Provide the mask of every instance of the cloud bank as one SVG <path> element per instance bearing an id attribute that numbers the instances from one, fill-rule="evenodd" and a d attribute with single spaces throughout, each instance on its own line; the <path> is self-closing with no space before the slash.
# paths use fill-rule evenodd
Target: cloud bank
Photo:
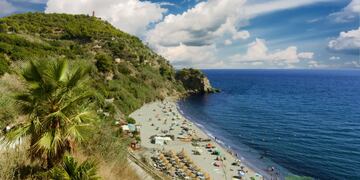
<path id="1" fill-rule="evenodd" d="M 291 46 L 287 48 L 282 50 L 278 50 L 274 52 L 270 52 L 266 44 L 266 41 L 262 39 L 256 39 L 253 43 L 248 44 L 248 48 L 245 54 L 237 54 L 231 57 L 232 63 L 248 63 L 257 65 L 258 64 L 267 64 L 273 67 L 277 66 L 281 66 L 290 67 L 297 63 L 298 63 L 302 60 L 309 60 L 313 58 L 314 54 L 313 52 L 298 52 L 297 47 L 295 46 Z"/>
<path id="2" fill-rule="evenodd" d="M 245 0 L 212 0 L 198 3 L 194 8 L 188 10 L 182 14 L 176 15 L 171 14 L 166 16 L 164 20 L 156 25 L 155 28 L 148 32 L 146 41 L 153 45 L 166 47 L 171 46 L 178 46 L 181 44 L 189 46 L 207 46 L 213 43 L 218 39 L 226 35 L 230 36 L 232 40 L 246 39 L 250 36 L 248 31 L 239 31 L 238 25 L 242 15 L 243 15 L 241 8 L 245 2 Z"/>

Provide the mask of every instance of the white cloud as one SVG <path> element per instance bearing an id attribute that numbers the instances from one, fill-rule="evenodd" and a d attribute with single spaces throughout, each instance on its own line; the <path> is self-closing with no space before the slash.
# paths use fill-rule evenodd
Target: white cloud
<path id="1" fill-rule="evenodd" d="M 246 0 L 210 0 L 208 1 L 200 2 L 193 8 L 181 14 L 175 15 L 171 14 L 165 17 L 164 21 L 157 24 L 154 29 L 150 31 L 147 35 L 146 41 L 153 45 L 166 47 L 169 46 L 177 46 L 181 43 L 190 46 L 207 46 L 214 43 L 219 38 L 221 38 L 226 35 L 231 35 L 235 39 L 245 39 L 249 37 L 249 32 L 245 31 L 237 31 L 239 22 L 242 18 L 242 7 Z"/>
<path id="2" fill-rule="evenodd" d="M 335 0 L 274 0 L 270 1 L 266 1 L 262 3 L 256 3 L 247 5 L 244 10 L 247 15 L 251 18 L 260 15 L 273 12 L 282 10 L 295 8 L 312 4 L 316 3 L 333 1 Z"/>
<path id="3" fill-rule="evenodd" d="M 189 46 L 182 44 L 178 45 L 180 46 L 168 47 L 162 47 L 157 51 L 161 54 L 166 58 L 171 60 L 172 64 L 177 68 L 188 67 L 206 68 L 213 67 L 217 67 L 219 66 L 223 63 L 216 58 L 216 52 L 217 50 L 215 45 L 201 46 Z"/>
<path id="4" fill-rule="evenodd" d="M 202 1 L 192 8 L 181 14 L 175 15 L 171 14 L 165 17 L 163 21 L 155 25 L 154 29 L 150 30 L 147 34 L 145 39 L 157 52 L 166 57 L 174 64 L 179 65 L 179 59 L 188 64 L 193 61 L 195 65 L 204 64 L 212 64 L 216 56 L 220 57 L 221 51 L 216 48 L 216 45 L 230 45 L 237 41 L 248 39 L 251 33 L 243 29 L 250 19 L 263 14 L 312 4 L 322 2 L 335 1 L 333 0 L 305 0 L 299 1 L 279 0 L 256 2 L 257 1 L 235 0 L 210 0 L 206 1 Z M 265 54 L 248 53 L 246 59 L 253 59 L 257 56 L 279 63 L 284 63 L 288 65 L 297 63 L 302 59 L 311 59 L 314 53 L 297 53 L 297 47 L 292 46 L 284 50 L 268 53 L 266 48 Z M 211 54 L 211 61 L 206 58 L 200 58 L 195 56 L 203 56 L 203 53 L 207 55 Z M 264 63 L 254 62 L 249 63 L 251 64 L 260 65 Z M 226 67 L 230 61 L 222 61 Z M 179 52 L 185 53 L 180 58 Z M 171 53 L 177 54 L 173 57 Z M 198 52 L 194 53 L 195 48 Z M 256 51 L 255 46 L 253 51 Z M 205 61 L 200 63 L 200 60 Z M 205 52 L 208 50 L 212 52 Z"/>
<path id="5" fill-rule="evenodd" d="M 317 68 L 317 69 L 321 68 L 325 69 L 323 68 L 333 68 L 333 66 L 326 64 L 318 63 L 320 62 L 313 60 L 311 60 L 307 62 L 309 68 Z"/>
<path id="6" fill-rule="evenodd" d="M 341 58 L 337 56 L 333 56 L 329 57 L 329 60 L 340 60 Z"/>
<path id="7" fill-rule="evenodd" d="M 317 61 L 311 60 L 313 61 L 310 61 L 308 62 L 308 66 L 311 68 L 315 68 L 319 67 L 319 65 Z"/>
<path id="8" fill-rule="evenodd" d="M 12 4 L 5 0 L 0 0 L 0 16 L 2 16 L 10 14 L 16 11 L 17 10 Z"/>
<path id="9" fill-rule="evenodd" d="M 336 22 L 340 23 L 349 22 L 353 20 L 357 17 L 359 17 L 360 13 L 360 0 L 352 0 L 346 7 L 339 12 L 333 13 L 329 15 L 331 19 L 332 19 Z"/>
<path id="10" fill-rule="evenodd" d="M 231 45 L 232 43 L 233 42 L 229 39 L 227 39 L 224 41 L 224 45 Z"/>
<path id="11" fill-rule="evenodd" d="M 352 65 L 357 68 L 360 68 L 360 62 L 358 61 L 351 61 Z"/>
<path id="12" fill-rule="evenodd" d="M 256 39 L 256 40 L 248 45 L 248 47 L 247 51 L 244 55 L 240 54 L 233 55 L 230 59 L 234 62 L 261 62 L 273 65 L 288 66 L 298 63 L 302 60 L 308 59 L 312 59 L 314 54 L 313 52 L 302 52 L 298 53 L 297 51 L 297 47 L 293 46 L 291 46 L 283 50 L 278 50 L 274 52 L 269 52 L 265 40 L 261 39 Z"/>
<path id="13" fill-rule="evenodd" d="M 320 21 L 324 18 L 313 18 L 315 19 L 310 19 L 305 22 L 312 24 L 310 23 L 315 23 Z"/>
<path id="14" fill-rule="evenodd" d="M 339 36 L 335 39 L 331 40 L 328 44 L 328 48 L 335 51 L 354 53 L 360 53 L 360 26 L 358 29 L 352 30 L 345 32 L 341 32 Z"/>
<path id="15" fill-rule="evenodd" d="M 158 4 L 161 6 L 178 6 L 176 4 L 169 2 L 159 2 Z"/>
<path id="16" fill-rule="evenodd" d="M 357 61 L 349 61 L 344 63 L 345 66 L 353 68 L 360 68 L 360 61 L 359 60 Z"/>
<path id="17" fill-rule="evenodd" d="M 249 38 L 250 37 L 250 33 L 247 31 L 241 31 L 237 32 L 234 32 L 232 38 L 235 40 L 243 39 L 244 40 Z"/>
<path id="18" fill-rule="evenodd" d="M 301 52 L 303 53 L 299 53 L 298 56 L 300 59 L 312 59 L 314 55 L 314 53 L 312 52 Z"/>
<path id="19" fill-rule="evenodd" d="M 163 13 L 165 13 L 167 9 L 162 8 L 159 4 L 148 1 L 132 0 L 67 0 L 48 0 L 45 12 L 48 13 L 58 13 L 81 14 L 90 14 L 95 10 L 96 16 L 106 20 L 116 27 L 129 33 L 136 35 L 143 35 L 148 28 L 151 23 L 155 23 L 163 19 Z"/>

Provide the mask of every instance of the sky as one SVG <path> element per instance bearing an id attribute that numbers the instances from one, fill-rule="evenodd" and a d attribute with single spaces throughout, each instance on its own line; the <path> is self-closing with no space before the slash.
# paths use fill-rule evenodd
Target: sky
<path id="1" fill-rule="evenodd" d="M 313 68 L 329 69 L 360 68 L 360 0 L 150 0 L 146 1 L 140 0 L 0 0 L 0 17 L 7 16 L 13 14 L 34 11 L 49 13 L 91 14 L 95 10 L 95 15 L 109 22 L 119 29 L 139 37 L 155 51 L 166 58 L 177 68 L 190 67 L 206 69 L 281 69 L 298 68 L 302 69 Z"/>

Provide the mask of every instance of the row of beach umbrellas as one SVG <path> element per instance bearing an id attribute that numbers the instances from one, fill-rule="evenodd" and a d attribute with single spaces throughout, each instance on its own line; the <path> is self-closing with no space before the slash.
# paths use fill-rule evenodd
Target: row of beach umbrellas
<path id="1" fill-rule="evenodd" d="M 161 152 L 158 157 L 159 157 L 160 162 L 161 160 L 164 166 L 165 166 L 167 171 L 171 176 L 175 176 L 177 174 L 174 172 L 180 172 L 189 177 L 193 179 L 199 179 L 210 180 L 210 177 L 208 173 L 202 173 L 205 172 L 201 170 L 201 168 L 194 164 L 193 160 L 192 160 L 184 150 L 181 151 L 181 152 L 177 154 L 173 151 L 170 151 L 166 153 L 165 154 Z"/>

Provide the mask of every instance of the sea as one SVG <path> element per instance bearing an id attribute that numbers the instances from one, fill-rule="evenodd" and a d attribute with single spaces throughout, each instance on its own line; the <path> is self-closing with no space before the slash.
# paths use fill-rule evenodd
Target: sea
<path id="1" fill-rule="evenodd" d="M 210 135 L 218 140 L 224 146 L 239 154 L 240 158 L 250 166 L 264 173 L 274 166 L 276 174 L 280 174 L 282 178 L 291 175 L 309 176 L 315 179 L 328 180 L 360 180 L 360 70 L 204 70 L 213 87 L 220 89 L 221 93 L 191 96 L 177 102 L 182 113 Z"/>

